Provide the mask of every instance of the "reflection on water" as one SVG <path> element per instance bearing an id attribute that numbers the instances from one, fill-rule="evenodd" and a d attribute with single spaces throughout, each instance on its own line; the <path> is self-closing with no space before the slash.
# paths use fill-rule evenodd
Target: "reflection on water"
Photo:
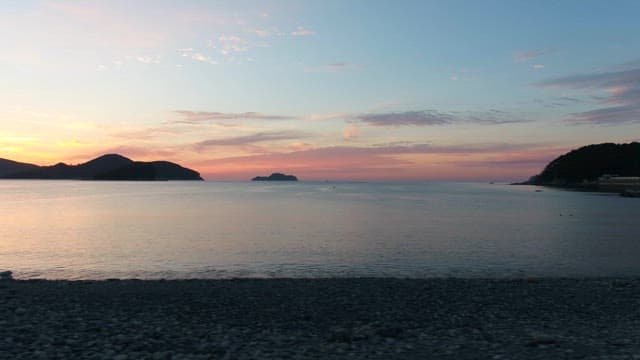
<path id="1" fill-rule="evenodd" d="M 365 276 L 423 277 L 436 276 L 495 277 L 528 276 L 603 276 L 640 275 L 640 245 L 637 221 L 640 217 L 640 201 L 616 196 L 545 189 L 536 193 L 532 187 L 482 184 L 446 183 L 307 183 L 133 182 L 30 181 L 0 181 L 0 269 L 12 269 L 17 277 L 79 278 L 137 277 L 144 278 L 309 277 Z"/>

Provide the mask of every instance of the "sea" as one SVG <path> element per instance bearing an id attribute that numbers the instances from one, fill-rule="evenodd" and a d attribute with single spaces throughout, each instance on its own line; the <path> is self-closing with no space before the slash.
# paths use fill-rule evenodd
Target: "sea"
<path id="1" fill-rule="evenodd" d="M 232 278 L 283 278 L 391 277 L 404 278 L 454 277 L 475 278 L 566 277 L 605 277 L 640 276 L 640 199 L 603 193 L 571 191 L 540 187 L 481 183 L 426 182 L 112 182 L 92 181 L 2 180 L 0 184 L 0 270 L 12 270 L 15 278 L 76 279 L 136 278 L 143 279 Z"/>

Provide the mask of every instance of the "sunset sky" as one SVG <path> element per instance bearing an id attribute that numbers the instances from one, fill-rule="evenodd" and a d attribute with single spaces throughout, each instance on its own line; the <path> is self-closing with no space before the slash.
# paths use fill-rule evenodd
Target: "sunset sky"
<path id="1" fill-rule="evenodd" d="M 404 180 L 520 180 L 536 173 L 550 160 L 568 150 L 591 143 L 640 141 L 640 1 L 161 1 L 0 1 L 0 157 L 43 165 L 59 162 L 80 163 L 104 153 L 118 153 L 137 160 L 171 160 L 200 171 L 207 180 L 244 179 L 277 171 L 292 173 L 303 179 Z"/>

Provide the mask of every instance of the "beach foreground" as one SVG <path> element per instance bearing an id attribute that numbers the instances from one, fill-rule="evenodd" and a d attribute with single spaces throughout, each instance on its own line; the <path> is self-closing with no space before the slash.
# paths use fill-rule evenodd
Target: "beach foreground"
<path id="1" fill-rule="evenodd" d="M 320 359 L 335 358 L 422 359 L 426 358 L 475 359 L 640 359 L 640 279 L 530 279 L 526 280 L 450 279 L 366 279 L 186 280 L 158 281 L 124 280 L 98 281 L 0 281 L 0 358 L 26 359 L 61 358 L 128 359 L 263 359 L 273 358 Z"/>

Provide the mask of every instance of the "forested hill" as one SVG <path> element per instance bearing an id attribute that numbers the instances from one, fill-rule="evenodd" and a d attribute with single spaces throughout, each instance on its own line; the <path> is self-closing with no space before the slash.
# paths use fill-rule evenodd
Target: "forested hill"
<path id="1" fill-rule="evenodd" d="M 531 178 L 527 183 L 538 185 L 574 185 L 588 181 L 594 181 L 604 174 L 623 176 L 640 176 L 640 143 L 634 142 L 625 144 L 605 143 L 585 146 L 567 153 L 550 162 L 540 174 Z"/>

